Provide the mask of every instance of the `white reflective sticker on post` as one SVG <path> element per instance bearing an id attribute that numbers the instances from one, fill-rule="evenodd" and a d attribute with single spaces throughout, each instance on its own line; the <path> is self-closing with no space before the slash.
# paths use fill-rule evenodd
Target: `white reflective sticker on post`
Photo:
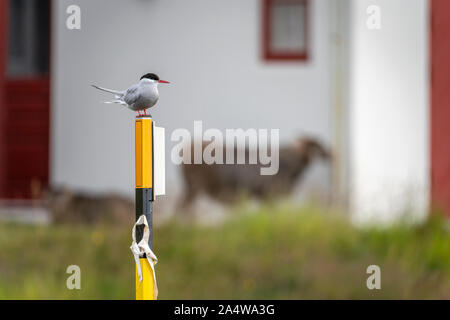
<path id="1" fill-rule="evenodd" d="M 154 190 L 155 196 L 165 195 L 165 129 L 161 127 L 154 126 L 153 137 L 154 162 L 154 172 L 153 170 L 154 178 Z"/>

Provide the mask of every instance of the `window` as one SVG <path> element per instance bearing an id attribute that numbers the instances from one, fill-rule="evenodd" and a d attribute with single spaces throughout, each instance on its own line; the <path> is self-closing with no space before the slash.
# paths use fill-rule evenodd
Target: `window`
<path id="1" fill-rule="evenodd" d="M 7 74 L 9 78 L 25 77 L 48 74 L 49 64 L 49 37 L 50 19 L 49 15 L 50 9 L 50 0 L 9 0 L 8 50 Z"/>
<path id="2" fill-rule="evenodd" d="M 308 23 L 307 19 L 308 11 L 308 0 L 263 0 L 263 42 L 264 58 L 267 60 L 295 60 L 302 61 L 308 59 Z"/>

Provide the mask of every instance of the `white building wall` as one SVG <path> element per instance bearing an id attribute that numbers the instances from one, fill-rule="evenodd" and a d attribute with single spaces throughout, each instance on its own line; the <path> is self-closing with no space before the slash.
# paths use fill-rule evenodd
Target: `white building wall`
<path id="1" fill-rule="evenodd" d="M 193 130 L 193 120 L 204 120 L 204 128 L 280 128 L 281 140 L 286 141 L 301 133 L 313 134 L 330 143 L 329 51 L 328 0 L 311 1 L 311 60 L 307 63 L 266 63 L 260 59 L 261 8 L 259 0 L 227 0 L 146 0 L 59 0 L 53 2 L 52 101 L 51 181 L 53 185 L 61 185 L 92 192 L 117 191 L 131 196 L 134 186 L 134 113 L 122 107 L 100 104 L 109 97 L 91 88 L 91 83 L 113 88 L 122 89 L 135 82 L 146 72 L 155 72 L 173 84 L 160 87 L 161 100 L 151 112 L 157 124 L 166 128 L 166 159 L 170 160 L 170 133 L 180 127 Z M 80 5 L 82 13 L 82 30 L 68 30 L 65 25 L 67 7 L 73 4 Z M 168 190 L 177 186 L 178 168 L 167 161 Z M 311 181 L 323 186 L 329 184 L 328 175 L 321 170 L 314 169 Z"/>
<path id="2" fill-rule="evenodd" d="M 350 169 L 351 191 L 350 202 L 355 222 L 365 222 L 375 220 L 381 222 L 391 221 L 407 213 L 414 213 L 416 218 L 423 217 L 426 213 L 428 203 L 429 175 L 429 142 L 428 55 L 428 13 L 426 0 L 352 0 L 351 20 L 352 26 L 350 57 L 351 64 L 350 87 Z M 369 30 L 366 26 L 367 15 L 366 10 L 369 5 L 378 5 L 381 10 L 381 30 Z"/>

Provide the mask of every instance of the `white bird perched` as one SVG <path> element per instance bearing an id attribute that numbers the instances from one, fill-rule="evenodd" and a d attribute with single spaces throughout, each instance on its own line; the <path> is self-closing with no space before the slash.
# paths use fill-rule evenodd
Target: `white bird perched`
<path id="1" fill-rule="evenodd" d="M 115 100 L 104 102 L 107 103 L 115 103 L 126 106 L 133 111 L 138 111 L 138 115 L 141 116 L 141 111 L 144 111 L 144 115 L 146 115 L 146 109 L 153 107 L 157 102 L 159 98 L 158 85 L 160 83 L 169 83 L 168 81 L 162 80 L 154 73 L 148 73 L 141 77 L 140 82 L 123 91 L 114 90 L 91 85 L 95 88 L 115 95 Z"/>

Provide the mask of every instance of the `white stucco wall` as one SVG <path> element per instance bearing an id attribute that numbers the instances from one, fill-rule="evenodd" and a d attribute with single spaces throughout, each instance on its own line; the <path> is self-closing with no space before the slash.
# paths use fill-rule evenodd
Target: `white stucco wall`
<path id="1" fill-rule="evenodd" d="M 355 221 L 360 222 L 375 221 L 386 222 L 400 217 L 406 212 L 413 213 L 416 218 L 424 217 L 428 203 L 429 173 L 429 149 L 428 56 L 428 33 L 427 0 L 351 0 L 351 38 L 350 59 L 351 63 L 350 86 L 350 177 L 351 190 L 350 203 Z M 369 30 L 366 26 L 367 15 L 366 10 L 369 5 L 378 5 L 381 10 L 381 30 Z"/>
<path id="2" fill-rule="evenodd" d="M 173 84 L 160 87 L 161 100 L 152 112 L 157 124 L 166 128 L 167 159 L 170 160 L 170 134 L 174 129 L 182 127 L 193 131 L 193 120 L 204 120 L 204 128 L 280 128 L 281 140 L 286 141 L 301 133 L 313 134 L 330 143 L 329 59 L 328 0 L 311 1 L 311 60 L 307 63 L 266 63 L 260 59 L 261 8 L 259 0 L 169 0 L 69 0 L 53 1 L 52 100 L 51 180 L 53 185 L 64 185 L 81 190 L 98 192 L 115 191 L 132 195 L 134 186 L 134 113 L 122 107 L 100 104 L 108 97 L 90 87 L 91 83 L 121 89 L 135 82 L 145 72 L 155 72 Z M 65 28 L 66 8 L 72 4 L 80 5 L 82 12 L 82 29 L 72 31 Z M 178 168 L 167 161 L 167 190 L 177 186 Z M 330 183 L 323 171 L 314 169 L 308 180 L 324 185 Z"/>

